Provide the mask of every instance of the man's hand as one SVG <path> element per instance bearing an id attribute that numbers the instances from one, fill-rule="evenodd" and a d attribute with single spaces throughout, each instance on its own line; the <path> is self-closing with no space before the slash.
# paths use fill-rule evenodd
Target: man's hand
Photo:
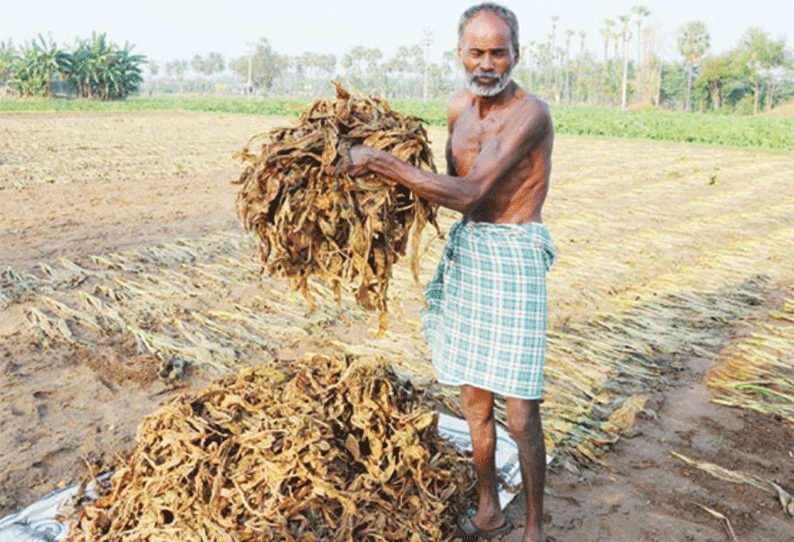
<path id="1" fill-rule="evenodd" d="M 352 176 L 358 176 L 369 172 L 368 163 L 372 156 L 374 149 L 363 145 L 356 145 L 351 148 L 349 153 L 350 157 L 350 166 L 348 173 Z"/>

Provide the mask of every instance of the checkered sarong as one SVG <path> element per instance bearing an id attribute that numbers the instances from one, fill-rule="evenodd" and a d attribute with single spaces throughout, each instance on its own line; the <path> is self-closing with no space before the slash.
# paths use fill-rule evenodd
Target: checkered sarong
<path id="1" fill-rule="evenodd" d="M 540 399 L 542 394 L 547 316 L 546 274 L 557 256 L 548 229 L 541 223 L 501 224 L 468 222 L 464 224 L 459 221 L 453 225 L 437 271 L 425 291 L 429 307 L 423 314 L 424 331 L 440 383 L 451 385 L 467 384 L 506 396 L 527 399 Z"/>

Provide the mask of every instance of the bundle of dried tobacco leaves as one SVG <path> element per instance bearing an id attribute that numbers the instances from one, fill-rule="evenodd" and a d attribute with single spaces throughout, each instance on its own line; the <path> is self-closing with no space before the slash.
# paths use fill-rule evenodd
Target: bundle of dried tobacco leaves
<path id="1" fill-rule="evenodd" d="M 378 359 L 314 355 L 299 363 L 284 363 L 248 369 L 215 385 L 196 397 L 180 397 L 143 420 L 138 432 L 138 444 L 127 465 L 116 472 L 102 497 L 83 508 L 75 520 L 68 539 L 72 542 L 177 541 L 435 541 L 452 539 L 456 518 L 473 494 L 471 466 L 454 445 L 438 437 L 437 418 L 421 393 L 399 378 Z"/>
<path id="2" fill-rule="evenodd" d="M 387 318 L 387 290 L 394 263 L 405 253 L 410 240 L 412 248 L 411 266 L 418 283 L 418 248 L 421 231 L 428 222 L 435 224 L 436 208 L 407 189 L 373 174 L 352 178 L 347 172 L 350 146 L 364 144 L 387 152 L 418 167 L 435 171 L 432 152 L 422 120 L 392 111 L 384 99 L 350 94 L 335 82 L 337 94 L 336 101 L 316 101 L 295 126 L 276 129 L 253 137 L 235 156 L 249 163 L 236 184 L 242 185 L 238 195 L 238 212 L 246 228 L 255 232 L 261 241 L 261 256 L 270 274 L 288 277 L 311 303 L 308 278 L 317 277 L 332 288 L 340 300 L 342 285 L 353 285 L 358 304 L 369 309 L 379 308 L 381 332 L 385 329 Z M 248 151 L 253 142 L 262 146 L 259 153 Z"/>

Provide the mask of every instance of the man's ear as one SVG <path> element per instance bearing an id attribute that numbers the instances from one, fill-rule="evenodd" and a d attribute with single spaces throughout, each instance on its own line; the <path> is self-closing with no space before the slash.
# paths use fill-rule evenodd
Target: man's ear
<path id="1" fill-rule="evenodd" d="M 459 62 L 463 61 L 462 60 L 463 49 L 462 44 L 459 43 L 456 48 L 456 57 L 458 61 Z"/>

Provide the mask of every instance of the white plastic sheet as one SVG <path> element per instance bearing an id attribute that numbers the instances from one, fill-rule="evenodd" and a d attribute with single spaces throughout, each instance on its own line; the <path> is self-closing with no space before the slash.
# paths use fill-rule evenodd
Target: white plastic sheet
<path id="1" fill-rule="evenodd" d="M 74 485 L 66 488 L 54 491 L 16 514 L 0 519 L 0 542 L 54 542 L 65 540 L 68 533 L 68 523 L 57 518 L 66 504 L 71 503 L 77 498 L 84 498 L 88 500 L 96 498 L 96 494 L 92 486 L 87 487 L 84 495 L 80 495 L 80 485 Z"/>

